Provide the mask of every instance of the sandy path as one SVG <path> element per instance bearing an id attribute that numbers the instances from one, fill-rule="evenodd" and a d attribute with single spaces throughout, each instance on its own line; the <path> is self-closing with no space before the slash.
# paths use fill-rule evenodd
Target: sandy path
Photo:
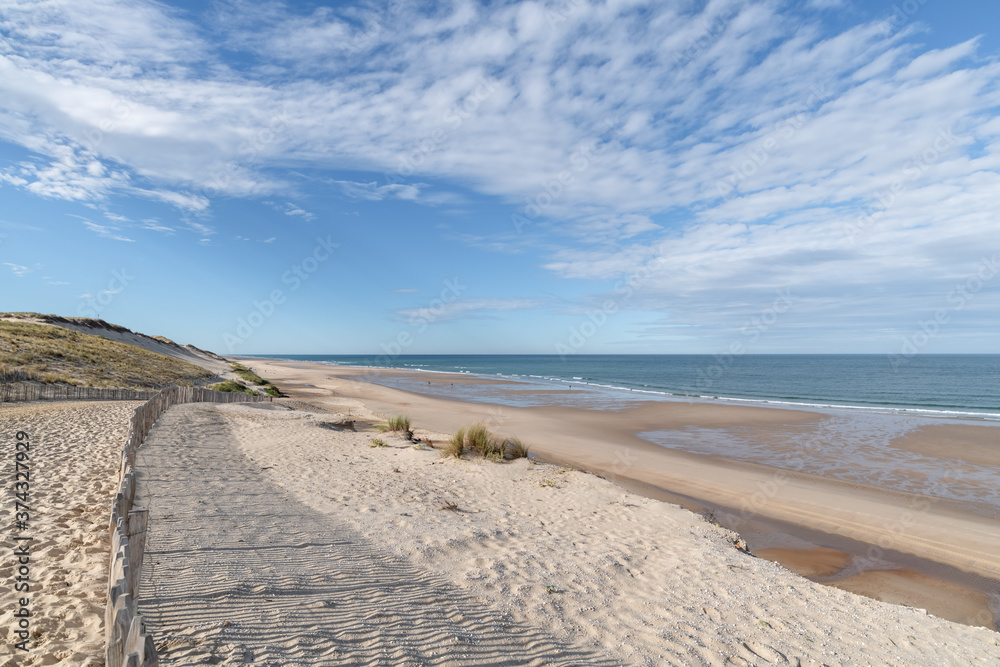
<path id="1" fill-rule="evenodd" d="M 136 505 L 151 509 L 151 525 L 141 592 L 141 608 L 157 641 L 163 665 L 330 665 L 447 665 L 486 664 L 505 665 L 616 664 L 595 653 L 555 641 L 545 632 L 513 623 L 509 615 L 492 609 L 441 579 L 390 554 L 375 540 L 363 538 L 345 524 L 304 505 L 265 476 L 260 466 L 240 453 L 223 412 L 210 405 L 175 406 L 162 417 L 136 459 L 140 477 Z"/>
<path id="2" fill-rule="evenodd" d="M 0 405 L 0 438 L 4 442 L 3 555 L 0 559 L 0 631 L 5 639 L 0 646 L 0 664 L 4 667 L 61 664 L 88 667 L 102 666 L 109 543 L 107 528 L 110 504 L 117 489 L 116 476 L 120 453 L 128 431 L 128 419 L 139 402 L 91 403 L 59 403 Z M 15 535 L 31 535 L 30 598 L 32 644 L 28 653 L 15 650 L 12 616 L 16 599 L 24 595 L 13 589 Z M 14 447 L 16 431 L 28 432 L 31 449 L 30 527 L 20 534 L 12 526 L 14 502 Z"/>

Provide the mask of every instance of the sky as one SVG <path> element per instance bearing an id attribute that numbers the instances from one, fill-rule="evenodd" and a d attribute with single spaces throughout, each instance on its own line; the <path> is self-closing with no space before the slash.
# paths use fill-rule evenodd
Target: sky
<path id="1" fill-rule="evenodd" d="M 1000 353 L 1000 7 L 994 0 L 786 0 L 554 0 L 547 2 L 298 2 L 99 0 L 0 0 L 0 310 L 94 317 L 226 354 L 327 354 L 872 353 L 908 358 L 927 353 Z"/>

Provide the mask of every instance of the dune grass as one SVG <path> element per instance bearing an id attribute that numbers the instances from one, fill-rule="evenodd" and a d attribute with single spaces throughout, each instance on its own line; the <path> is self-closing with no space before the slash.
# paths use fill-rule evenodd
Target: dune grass
<path id="1" fill-rule="evenodd" d="M 245 366 L 241 364 L 233 362 L 231 365 L 234 373 L 247 382 L 263 387 L 267 394 L 274 397 L 286 397 L 277 386 L 268 380 L 262 378 Z"/>
<path id="2" fill-rule="evenodd" d="M 208 388 L 221 392 L 234 393 L 243 393 L 253 395 L 258 395 L 257 391 L 238 382 L 230 380 L 226 380 L 226 381 L 209 386 Z"/>
<path id="3" fill-rule="evenodd" d="M 408 437 L 412 437 L 411 422 L 410 417 L 403 415 L 398 415 L 388 419 L 386 424 L 382 424 L 375 427 L 381 432 L 400 432 L 407 435 Z"/>
<path id="4" fill-rule="evenodd" d="M 523 442 L 517 436 L 511 436 L 506 439 L 505 446 L 510 458 L 514 459 L 521 458 L 529 458 L 529 446 Z"/>
<path id="5" fill-rule="evenodd" d="M 528 458 L 530 448 L 517 437 L 500 438 L 492 435 L 484 424 L 479 423 L 460 428 L 442 451 L 442 456 L 452 456 L 460 459 L 465 452 L 477 452 L 480 456 L 496 462 L 521 458 Z"/>
<path id="6" fill-rule="evenodd" d="M 0 367 L 21 370 L 39 377 L 46 383 L 62 383 L 80 386 L 134 388 L 160 388 L 171 384 L 186 385 L 200 385 L 213 377 L 212 373 L 197 366 L 131 345 L 57 326 L 23 321 L 0 320 Z"/>
<path id="7" fill-rule="evenodd" d="M 239 376 L 244 380 L 259 385 L 270 385 L 271 383 L 251 371 L 246 367 L 237 363 L 232 363 L 231 365 L 234 373 Z"/>
<path id="8" fill-rule="evenodd" d="M 452 456 L 460 459 L 465 450 L 465 435 L 466 429 L 462 426 L 450 440 L 447 446 L 442 451 L 442 456 Z"/>

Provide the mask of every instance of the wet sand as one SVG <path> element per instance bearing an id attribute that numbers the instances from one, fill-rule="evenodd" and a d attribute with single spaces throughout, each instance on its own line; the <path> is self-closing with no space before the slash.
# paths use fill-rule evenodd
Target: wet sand
<path id="1" fill-rule="evenodd" d="M 807 578 L 820 577 L 831 577 L 843 571 L 851 563 L 852 557 L 850 553 L 830 548 L 815 547 L 806 549 L 768 548 L 755 551 L 755 555 L 770 560 L 779 562 L 792 571 Z"/>
<path id="2" fill-rule="evenodd" d="M 972 425 L 928 425 L 920 428 L 897 439 L 893 444 L 901 450 L 919 453 L 926 456 L 1000 468 L 1000 439 L 987 437 L 989 433 L 984 431 L 983 427 Z"/>
<path id="3" fill-rule="evenodd" d="M 374 371 L 307 363 L 251 359 L 254 369 L 292 394 L 329 406 L 365 405 L 382 414 L 406 413 L 420 427 L 448 434 L 475 421 L 485 422 L 494 432 L 517 435 L 531 444 L 533 452 L 547 461 L 573 465 L 621 482 L 637 482 L 732 509 L 737 522 L 765 518 L 870 545 L 881 554 L 897 551 L 996 581 L 1000 579 L 1000 523 L 969 503 L 904 492 L 716 456 L 689 453 L 659 446 L 635 435 L 640 432 L 667 429 L 705 428 L 710 429 L 737 428 L 765 436 L 770 429 L 815 429 L 829 416 L 798 410 L 692 402 L 640 403 L 635 407 L 599 411 L 557 407 L 517 408 L 441 399 L 346 378 Z M 954 439 L 970 445 L 968 464 L 980 464 L 997 430 L 986 427 L 961 425 L 922 429 L 924 439 Z M 984 607 L 984 599 L 967 590 L 968 608 L 957 615 L 995 628 L 995 618 Z M 474 378 L 433 374 L 433 380 L 460 383 Z M 955 448 L 950 458 L 963 463 L 962 452 Z M 906 447 L 906 438 L 899 438 L 893 446 Z M 850 585 L 865 589 L 866 578 Z"/>

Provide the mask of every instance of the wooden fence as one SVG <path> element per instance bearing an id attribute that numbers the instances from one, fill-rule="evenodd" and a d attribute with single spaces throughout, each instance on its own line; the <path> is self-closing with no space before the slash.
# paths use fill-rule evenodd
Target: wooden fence
<path id="1" fill-rule="evenodd" d="M 159 417 L 172 405 L 195 402 L 231 403 L 272 400 L 267 396 L 255 396 L 239 393 L 225 393 L 203 388 L 187 387 L 171 387 L 160 392 L 134 410 L 130 431 L 122 452 L 119 472 L 120 486 L 112 505 L 109 527 L 111 535 L 111 555 L 105 623 L 106 633 L 106 667 L 148 667 L 158 665 L 159 661 L 152 637 L 147 631 L 142 616 L 137 611 L 137 595 L 143 561 L 148 523 L 148 510 L 133 510 L 136 481 L 133 467 L 136 452 Z"/>
<path id="2" fill-rule="evenodd" d="M 65 385 L 25 383 L 16 382 L 12 383 L 0 382 L 0 402 L 13 402 L 47 400 L 147 400 L 156 395 L 158 390 L 81 387 Z"/>
<path id="3" fill-rule="evenodd" d="M 39 378 L 25 371 L 4 368 L 0 370 L 0 383 L 21 382 L 31 380 L 38 380 Z"/>

